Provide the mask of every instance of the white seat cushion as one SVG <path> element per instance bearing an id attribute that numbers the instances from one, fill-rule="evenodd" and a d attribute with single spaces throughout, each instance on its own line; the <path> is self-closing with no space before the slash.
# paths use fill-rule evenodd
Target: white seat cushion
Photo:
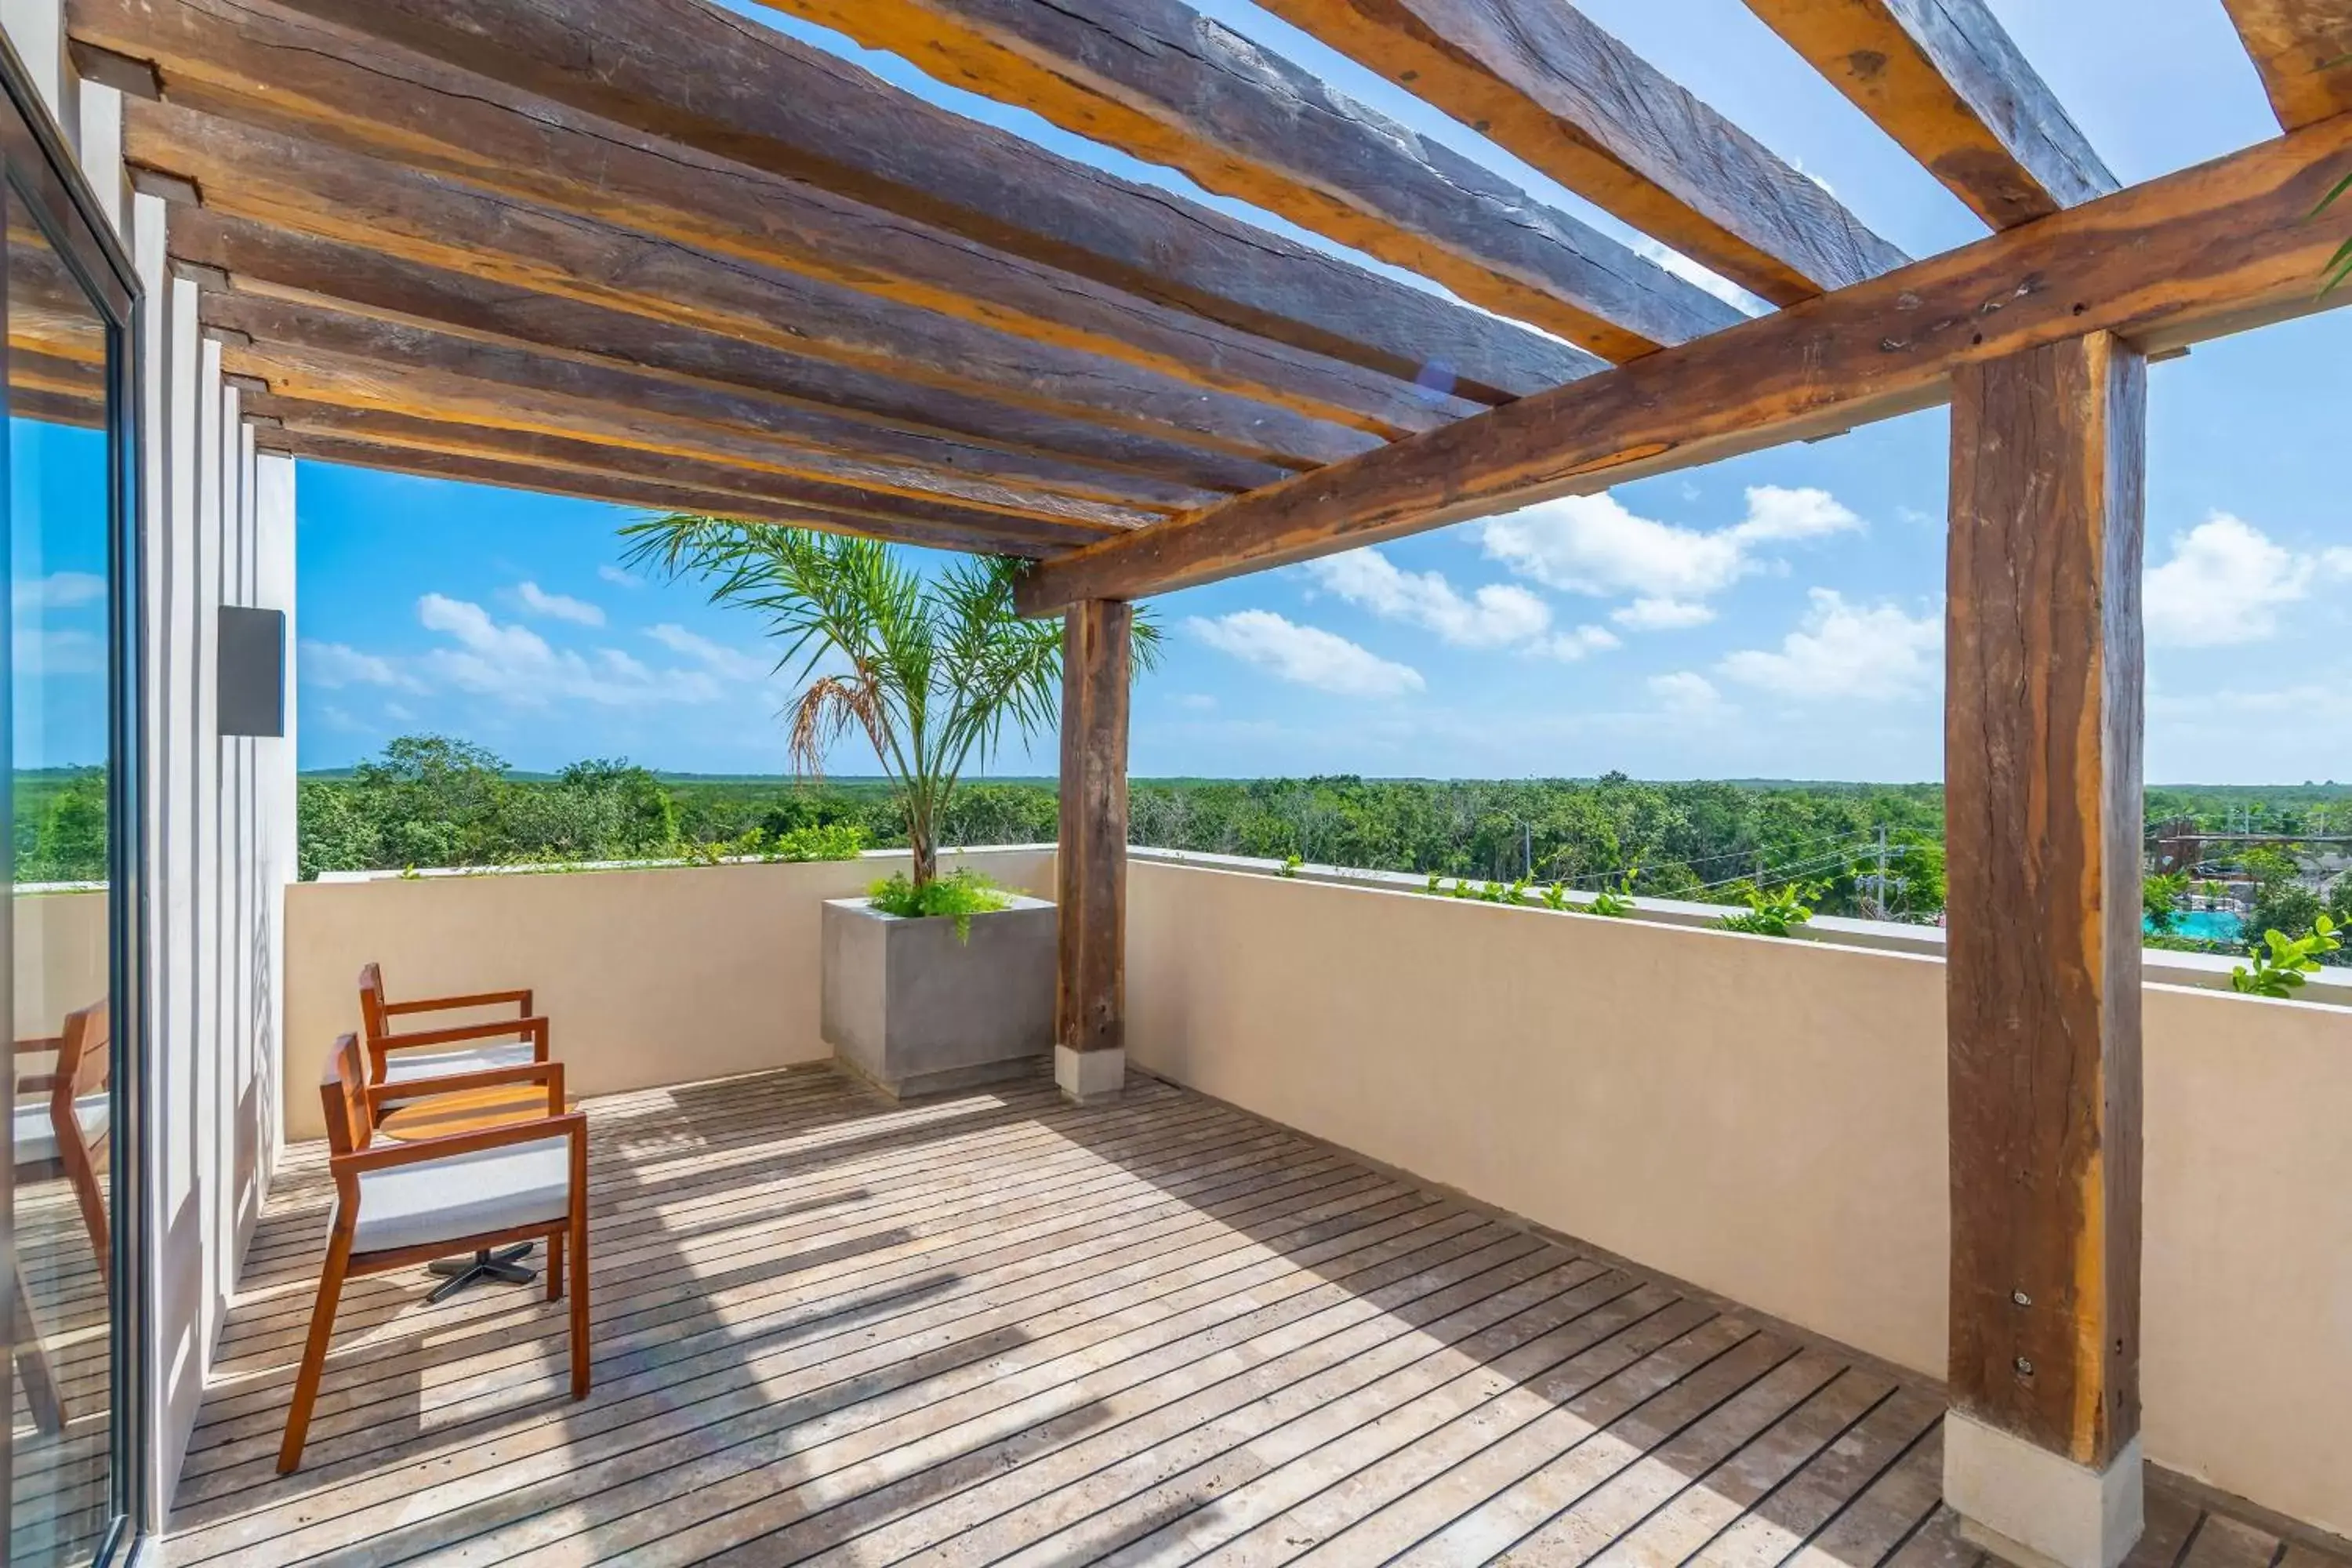
<path id="1" fill-rule="evenodd" d="M 431 1244 L 482 1233 L 558 1220 L 569 1215 L 569 1140 L 562 1136 L 362 1173 L 359 1178 L 359 1211 L 353 1244 L 355 1252 L 374 1252 Z"/>
<path id="2" fill-rule="evenodd" d="M 443 1048 L 394 1049 L 386 1053 L 385 1083 L 394 1085 L 414 1079 L 531 1064 L 535 1060 L 532 1045 L 525 1040 L 495 1044 Z"/>
<path id="3" fill-rule="evenodd" d="M 19 1164 L 31 1164 L 57 1159 L 58 1152 L 49 1100 L 45 1094 L 29 1100 L 20 1098 L 14 1110 L 13 1140 L 15 1162 Z M 74 1109 L 86 1145 L 93 1146 L 105 1135 L 109 1124 L 110 1102 L 108 1094 L 102 1091 L 78 1099 Z"/>

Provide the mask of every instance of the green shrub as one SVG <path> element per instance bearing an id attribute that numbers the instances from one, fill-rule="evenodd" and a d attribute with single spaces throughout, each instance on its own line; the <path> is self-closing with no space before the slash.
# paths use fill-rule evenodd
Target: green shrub
<path id="1" fill-rule="evenodd" d="M 2233 968 L 2231 987 L 2241 994 L 2280 999 L 2290 998 L 2307 984 L 2305 974 L 2320 970 L 2324 957 L 2343 947 L 2335 933 L 2337 929 L 2333 920 L 2324 914 L 2318 916 L 2310 935 L 2292 939 L 2277 929 L 2267 930 L 2263 942 L 2250 948 L 2251 963 Z"/>
<path id="2" fill-rule="evenodd" d="M 773 837 L 766 852 L 769 858 L 793 862 L 855 860 L 869 847 L 869 834 L 864 826 L 852 823 L 815 824 L 790 829 Z"/>
<path id="3" fill-rule="evenodd" d="M 998 910 L 1009 907 L 1012 896 L 980 873 L 966 867 L 922 884 L 916 884 L 903 872 L 874 883 L 868 891 L 872 907 L 883 913 L 903 919 L 953 918 L 959 941 L 969 941 L 971 920 L 976 914 Z"/>
<path id="4" fill-rule="evenodd" d="M 1747 911 L 1724 917 L 1717 924 L 1724 930 L 1778 938 L 1796 936 L 1798 927 L 1811 921 L 1813 910 L 1805 900 L 1806 889 L 1790 883 L 1767 893 L 1751 888 L 1746 895 L 1749 908 Z"/>

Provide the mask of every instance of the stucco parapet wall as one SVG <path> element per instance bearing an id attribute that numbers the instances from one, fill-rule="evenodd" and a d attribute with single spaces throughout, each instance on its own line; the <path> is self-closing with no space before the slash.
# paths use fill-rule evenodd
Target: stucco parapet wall
<path id="1" fill-rule="evenodd" d="M 1135 847 L 1129 852 L 1131 859 L 1216 871 L 1281 878 L 1429 897 L 1426 875 L 1305 864 L 1286 870 L 1282 862 L 1268 858 Z M 1941 927 L 1818 915 L 1805 926 L 1803 941 L 1942 959 L 1946 950 L 1946 932 Z M 2151 948 L 2142 950 L 2146 983 L 2227 992 L 2237 960 L 2222 956 Z M 1716 928 L 1729 910 L 1728 906 L 1638 896 L 1632 921 L 1695 929 Z M 2352 1007 L 2352 968 L 2329 967 L 2311 975 L 2298 1000 Z M 1594 893 L 1571 889 L 1567 911 L 1553 911 L 1531 900 L 1523 906 L 1531 912 L 1590 913 Z"/>

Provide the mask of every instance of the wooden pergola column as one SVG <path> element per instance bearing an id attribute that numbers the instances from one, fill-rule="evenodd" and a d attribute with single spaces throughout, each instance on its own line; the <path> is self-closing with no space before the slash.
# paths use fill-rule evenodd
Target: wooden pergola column
<path id="1" fill-rule="evenodd" d="M 1055 1066 L 1057 1083 L 1072 1098 L 1084 1101 L 1118 1092 L 1124 1084 L 1124 930 L 1129 800 L 1127 776 L 1132 605 L 1122 601 L 1087 600 L 1066 611 L 1057 870 L 1059 922 Z"/>
<path id="2" fill-rule="evenodd" d="M 2145 362 L 2135 349 L 2102 331 L 1957 371 L 1952 412 L 1947 716 L 1951 1279 L 1946 1493 L 1972 1540 L 2014 1561 L 2114 1568 L 2141 1531 L 2138 1368 L 2141 1224 L 2141 879 L 2143 708 L 2142 575 Z"/>

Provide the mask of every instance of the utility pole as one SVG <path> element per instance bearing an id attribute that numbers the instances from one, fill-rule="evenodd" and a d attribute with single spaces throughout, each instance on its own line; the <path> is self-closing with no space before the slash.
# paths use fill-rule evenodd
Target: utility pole
<path id="1" fill-rule="evenodd" d="M 1876 840 L 1876 863 L 1877 867 L 1874 891 L 1877 909 L 1877 919 L 1883 921 L 1890 919 L 1886 901 L 1888 842 L 1886 826 L 1881 825 L 1877 830 Z"/>
<path id="2" fill-rule="evenodd" d="M 1524 820 L 1522 824 L 1523 837 L 1523 873 L 1528 879 L 1533 880 L 1531 825 Z"/>

